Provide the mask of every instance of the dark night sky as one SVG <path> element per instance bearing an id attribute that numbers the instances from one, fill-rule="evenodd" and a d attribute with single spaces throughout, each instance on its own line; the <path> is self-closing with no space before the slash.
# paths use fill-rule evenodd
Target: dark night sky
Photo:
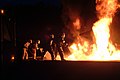
<path id="1" fill-rule="evenodd" d="M 3 7 L 3 6 L 7 6 L 10 5 L 8 6 L 12 5 L 11 6 L 24 5 L 36 5 L 41 2 L 45 5 L 50 5 L 59 6 L 60 2 L 60 0 L 1 0 L 0 2 L 0 6 Z"/>
<path id="2" fill-rule="evenodd" d="M 26 39 L 26 37 L 30 38 L 40 38 L 40 36 L 44 34 L 50 30 L 51 30 L 51 28 L 56 26 L 57 24 L 59 27 L 58 22 L 60 22 L 61 6 L 61 4 L 59 0 L 3 0 L 1 1 L 0 2 L 0 6 L 1 8 L 5 8 L 7 16 L 8 14 L 10 18 L 12 15 L 13 19 L 14 17 L 16 22 L 17 34 L 18 38 L 21 38 Z M 35 36 L 36 34 L 36 37 Z"/>

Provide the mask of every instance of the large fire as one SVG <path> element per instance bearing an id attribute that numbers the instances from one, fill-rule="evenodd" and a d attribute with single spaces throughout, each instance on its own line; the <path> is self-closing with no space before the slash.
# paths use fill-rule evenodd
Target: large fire
<path id="1" fill-rule="evenodd" d="M 115 45 L 114 46 L 110 38 L 110 29 L 109 27 L 112 22 L 113 17 L 117 10 L 120 6 L 118 5 L 118 1 L 116 0 L 96 0 L 96 11 L 98 12 L 98 16 L 97 14 L 99 20 L 96 22 L 94 24 L 92 28 L 93 34 L 93 43 L 92 43 L 89 41 L 85 40 L 80 36 L 78 36 L 77 41 L 76 39 L 77 43 L 75 42 L 69 47 L 70 51 L 72 54 L 65 58 L 68 60 L 103 60 L 101 61 L 108 60 L 120 60 L 120 50 L 117 49 Z M 77 21 L 76 23 L 78 24 L 78 20 L 79 22 L 78 18 L 76 21 Z M 75 23 L 72 24 L 76 25 Z M 79 41 L 80 39 L 80 43 Z"/>

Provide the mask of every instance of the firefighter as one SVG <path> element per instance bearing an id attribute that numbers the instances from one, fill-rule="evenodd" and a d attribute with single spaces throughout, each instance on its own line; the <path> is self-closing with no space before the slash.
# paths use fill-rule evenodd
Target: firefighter
<path id="1" fill-rule="evenodd" d="M 39 40 L 37 40 L 37 52 L 36 50 L 37 54 L 35 55 L 40 56 L 38 55 L 42 56 L 43 50 L 43 48 L 41 46 L 41 41 Z"/>
<path id="2" fill-rule="evenodd" d="M 64 57 L 64 48 L 63 50 L 64 46 L 66 46 L 67 45 L 65 39 L 65 33 L 61 33 L 63 34 L 59 37 L 61 38 L 59 39 L 57 44 L 58 50 L 61 60 L 65 60 Z"/>
<path id="3" fill-rule="evenodd" d="M 53 59 L 54 61 L 54 54 L 52 46 L 52 42 L 53 42 L 52 36 L 49 36 L 49 38 L 45 40 L 44 46 L 43 47 L 43 51 L 41 59 L 43 60 L 44 56 L 48 50 L 49 54 L 50 53 L 52 61 Z"/>
<path id="4" fill-rule="evenodd" d="M 31 52 L 33 56 L 33 59 L 36 60 L 37 60 L 36 57 L 37 46 L 37 42 L 33 42 L 31 46 Z"/>
<path id="5" fill-rule="evenodd" d="M 50 45 L 52 51 L 54 55 L 54 61 L 56 59 L 58 50 L 57 47 L 57 46 L 54 34 L 51 34 L 51 38 Z"/>
<path id="6" fill-rule="evenodd" d="M 32 40 L 27 41 L 24 45 L 23 50 L 23 54 L 22 58 L 24 61 L 24 59 L 28 60 L 28 49 L 30 45 L 32 42 Z"/>

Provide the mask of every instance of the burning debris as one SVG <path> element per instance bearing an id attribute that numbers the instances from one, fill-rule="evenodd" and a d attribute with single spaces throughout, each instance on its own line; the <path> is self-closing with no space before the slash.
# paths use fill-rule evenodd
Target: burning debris
<path id="1" fill-rule="evenodd" d="M 80 36 L 78 31 L 76 30 L 79 30 L 81 25 L 79 22 L 80 22 L 80 20 L 78 17 L 75 22 L 73 22 L 74 29 L 73 30 L 75 29 L 77 33 L 74 33 L 75 37 L 75 39 L 73 43 L 69 48 L 72 54 L 65 58 L 68 60 L 103 60 L 101 61 L 108 60 L 120 60 L 120 50 L 118 50 L 112 42 L 110 38 L 110 26 L 112 22 L 114 16 L 117 11 L 117 10 L 119 7 L 118 0 L 96 0 L 96 6 L 97 16 L 99 20 L 95 22 L 92 28 L 93 33 L 92 38 L 93 36 L 93 42 L 89 42 L 91 41 L 85 39 L 85 38 Z"/>

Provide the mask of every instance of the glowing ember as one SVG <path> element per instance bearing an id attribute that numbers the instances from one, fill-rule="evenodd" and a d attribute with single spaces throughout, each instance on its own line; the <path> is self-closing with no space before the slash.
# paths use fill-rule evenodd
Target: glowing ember
<path id="1" fill-rule="evenodd" d="M 69 56 L 65 58 L 68 60 L 103 60 L 101 61 L 110 60 L 120 60 L 120 50 L 119 50 L 113 45 L 111 40 L 110 39 L 110 29 L 109 27 L 112 22 L 112 18 L 113 18 L 116 11 L 119 7 L 118 2 L 117 0 L 96 0 L 96 9 L 98 13 L 98 15 L 97 15 L 99 19 L 97 22 L 95 22 L 92 28 L 94 36 L 93 35 L 94 40 L 92 44 L 90 44 L 90 42 L 86 40 L 82 40 L 82 43 L 76 43 L 76 42 L 72 44 L 69 48 L 69 50 L 70 50 L 72 54 Z M 73 23 L 75 27 L 78 23 L 79 21 L 77 18 L 76 23 Z"/>
<path id="2" fill-rule="evenodd" d="M 4 10 L 2 8 L 1 13 L 2 14 L 4 14 Z"/>
<path id="3" fill-rule="evenodd" d="M 14 56 L 13 57 L 12 55 L 11 60 L 14 60 Z"/>

